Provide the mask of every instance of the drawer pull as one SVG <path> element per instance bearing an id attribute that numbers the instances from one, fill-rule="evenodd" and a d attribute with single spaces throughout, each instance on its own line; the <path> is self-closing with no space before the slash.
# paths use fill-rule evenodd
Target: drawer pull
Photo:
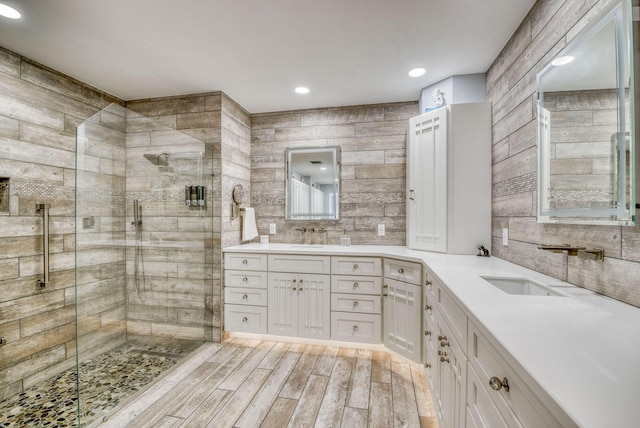
<path id="1" fill-rule="evenodd" d="M 450 362 L 450 359 L 447 357 L 441 356 L 440 359 L 441 362 L 448 363 Z"/>
<path id="2" fill-rule="evenodd" d="M 242 297 L 243 300 L 247 300 L 248 299 L 248 295 L 246 294 L 245 293 Z"/>
<path id="3" fill-rule="evenodd" d="M 354 264 L 353 268 L 355 269 L 353 270 L 357 270 L 359 268 L 358 264 Z"/>
<path id="4" fill-rule="evenodd" d="M 425 305 L 425 310 L 429 310 L 429 312 L 432 308 L 432 306 L 430 305 Z"/>
<path id="5" fill-rule="evenodd" d="M 357 282 L 353 284 L 353 288 L 356 289 L 354 288 L 358 288 L 359 285 Z"/>
<path id="6" fill-rule="evenodd" d="M 425 285 L 430 286 L 432 285 L 432 282 L 430 280 L 426 280 L 425 283 Z"/>
<path id="7" fill-rule="evenodd" d="M 448 340 L 446 336 L 442 335 L 439 335 L 438 338 L 439 341 Z"/>
<path id="8" fill-rule="evenodd" d="M 426 330 L 424 334 L 426 335 L 424 336 L 431 336 L 431 334 L 432 334 L 430 330 Z"/>
<path id="9" fill-rule="evenodd" d="M 242 320 L 243 323 L 246 323 L 248 320 L 247 316 L 246 318 L 245 316 Z"/>
<path id="10" fill-rule="evenodd" d="M 353 304 L 354 307 L 357 307 L 358 305 L 358 301 L 354 301 Z"/>
<path id="11" fill-rule="evenodd" d="M 505 377 L 501 380 L 497 377 L 491 377 L 489 380 L 489 384 L 493 390 L 499 391 L 500 389 L 504 388 L 505 391 L 508 392 L 510 388 L 509 383 L 507 378 Z"/>
<path id="12" fill-rule="evenodd" d="M 353 331 L 356 332 L 358 332 L 358 326 L 356 325 L 353 326 Z"/>
<path id="13" fill-rule="evenodd" d="M 247 259 L 243 259 L 242 264 L 248 264 L 248 260 Z"/>
<path id="14" fill-rule="evenodd" d="M 398 268 L 398 272 L 399 274 L 403 274 L 404 273 L 404 269 L 403 268 L 400 268 L 399 270 Z"/>
<path id="15" fill-rule="evenodd" d="M 440 341 L 440 346 L 442 347 L 446 347 L 450 346 L 450 345 L 449 341 L 442 341 L 441 343 Z"/>
<path id="16" fill-rule="evenodd" d="M 249 281 L 248 280 L 248 278 L 247 277 L 243 277 L 242 281 L 245 282 Z"/>

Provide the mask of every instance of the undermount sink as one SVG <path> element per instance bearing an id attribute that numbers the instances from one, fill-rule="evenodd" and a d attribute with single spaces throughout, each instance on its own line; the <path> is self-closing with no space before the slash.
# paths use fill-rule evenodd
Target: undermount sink
<path id="1" fill-rule="evenodd" d="M 524 277 L 479 276 L 490 284 L 506 293 L 516 295 L 543 296 L 556 296 L 565 297 L 565 294 L 554 290 L 547 286 L 543 285 Z"/>
<path id="2" fill-rule="evenodd" d="M 290 245 L 290 247 L 295 248 L 324 248 L 324 246 L 322 245 L 301 244 L 300 244 L 296 244 L 294 245 Z"/>

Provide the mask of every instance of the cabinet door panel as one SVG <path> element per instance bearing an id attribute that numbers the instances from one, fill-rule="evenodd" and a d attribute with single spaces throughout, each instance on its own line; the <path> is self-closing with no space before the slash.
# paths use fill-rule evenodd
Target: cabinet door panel
<path id="1" fill-rule="evenodd" d="M 409 197 L 407 201 L 407 215 L 409 219 L 409 223 L 407 240 L 409 248 L 443 252 L 447 252 L 447 213 L 448 209 L 447 188 L 447 143 L 447 108 L 443 108 L 420 115 L 410 120 L 409 138 L 407 162 L 408 168 L 408 177 L 407 184 Z"/>
<path id="2" fill-rule="evenodd" d="M 330 275 L 324 275 L 300 274 L 299 279 L 298 302 L 299 336 L 304 337 L 320 339 L 330 339 Z"/>
<path id="3" fill-rule="evenodd" d="M 420 287 L 390 279 L 384 279 L 387 286 L 387 296 L 384 302 L 384 342 L 386 346 L 416 362 L 420 362 L 421 352 L 421 310 Z"/>
<path id="4" fill-rule="evenodd" d="M 297 303 L 298 293 L 298 274 L 276 273 L 269 273 L 268 304 L 268 334 L 288 336 L 297 336 L 298 332 L 298 307 Z"/>

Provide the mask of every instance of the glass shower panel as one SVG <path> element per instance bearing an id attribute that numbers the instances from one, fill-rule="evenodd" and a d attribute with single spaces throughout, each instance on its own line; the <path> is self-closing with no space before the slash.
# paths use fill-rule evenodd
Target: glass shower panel
<path id="1" fill-rule="evenodd" d="M 77 130 L 76 217 L 76 286 L 78 386 L 80 424 L 86 426 L 119 408 L 205 340 L 211 340 L 211 319 L 212 269 L 211 244 L 212 218 L 208 206 L 210 184 L 203 180 L 204 142 L 117 105 L 111 105 L 79 126 Z M 195 204 L 191 199 L 191 189 L 195 189 Z"/>

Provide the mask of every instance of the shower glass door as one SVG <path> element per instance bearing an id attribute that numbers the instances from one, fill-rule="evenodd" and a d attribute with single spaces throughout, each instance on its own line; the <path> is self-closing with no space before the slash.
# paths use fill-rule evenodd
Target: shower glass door
<path id="1" fill-rule="evenodd" d="M 211 340 L 212 257 L 211 252 L 212 215 L 210 209 L 211 174 L 203 174 L 204 169 L 210 167 L 204 156 L 204 142 L 117 105 L 111 105 L 77 127 L 75 260 L 76 276 L 75 298 L 77 323 L 76 351 L 79 395 L 78 408 L 80 426 L 90 426 L 119 408 L 142 391 L 204 341 Z"/>

